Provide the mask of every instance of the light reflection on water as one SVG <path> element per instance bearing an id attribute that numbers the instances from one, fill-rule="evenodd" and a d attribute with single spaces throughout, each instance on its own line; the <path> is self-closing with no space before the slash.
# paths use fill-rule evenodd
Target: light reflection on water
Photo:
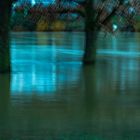
<path id="1" fill-rule="evenodd" d="M 17 94 L 21 92 L 22 94 L 22 92 L 25 94 L 32 94 L 32 92 L 36 92 L 39 94 L 51 94 L 54 92 L 56 92 L 63 84 L 63 86 L 68 84 L 72 86 L 76 85 L 75 81 L 76 82 L 78 80 L 79 76 L 79 72 L 81 68 L 81 64 L 80 62 L 76 64 L 67 64 L 63 63 L 57 64 L 52 64 L 46 63 L 44 64 L 48 66 L 44 66 L 37 64 L 33 64 L 35 65 L 30 64 L 28 64 L 32 66 L 30 68 L 27 64 L 27 67 L 23 66 L 23 68 L 21 72 L 18 72 L 12 75 L 12 85 L 11 89 L 13 94 Z"/>
<path id="2" fill-rule="evenodd" d="M 12 94 L 16 94 L 20 93 L 29 94 L 36 92 L 39 94 L 51 94 L 56 92 L 60 87 L 63 88 L 68 84 L 72 86 L 76 85 L 81 76 L 80 77 L 82 66 L 82 61 L 81 63 L 82 58 L 84 45 L 84 34 L 82 33 L 26 33 L 18 34 L 14 33 L 12 43 L 12 64 L 13 64 L 12 68 L 13 72 L 12 77 L 12 84 L 11 88 Z M 138 78 L 137 74 L 136 74 L 131 71 L 135 71 L 139 70 L 139 61 L 140 54 L 139 49 L 140 51 L 139 45 L 140 43 L 139 38 L 139 34 L 120 34 L 116 36 L 112 36 L 108 35 L 105 39 L 102 33 L 100 33 L 98 39 L 97 44 L 98 48 L 97 49 L 97 61 L 101 59 L 107 60 L 111 65 L 105 67 L 109 69 L 112 76 L 111 81 L 115 83 L 119 82 L 120 86 L 120 90 L 128 87 L 126 86 L 131 86 L 132 82 L 136 81 L 136 78 Z M 103 69 L 98 68 L 100 72 Z M 126 43 L 125 38 L 128 38 Z M 98 74 L 102 76 L 102 73 Z M 99 80 L 100 78 L 96 79 Z"/>
<path id="3" fill-rule="evenodd" d="M 103 140 L 123 140 L 134 139 L 139 140 L 140 136 L 140 93 L 139 95 L 140 87 L 140 56 L 139 58 L 140 45 L 139 34 L 121 34 L 118 36 L 112 38 L 109 34 L 105 39 L 101 33 L 98 38 L 97 57 L 96 65 L 83 67 L 81 62 L 83 53 L 84 35 L 83 33 L 32 33 L 13 33 L 11 54 L 12 52 L 12 70 L 11 79 L 6 75 L 1 76 L 0 83 L 0 115 L 0 138 L 8 140 L 11 139 L 32 140 L 55 139 L 64 139 L 77 140 L 81 139 L 92 140 L 96 139 Z"/>
<path id="4" fill-rule="evenodd" d="M 64 33 L 48 33 L 50 34 L 44 33 L 39 33 L 37 34 L 31 34 L 31 36 L 28 34 L 20 34 L 20 36 L 15 36 L 18 34 L 14 34 L 15 38 L 13 39 L 12 44 L 12 62 L 13 66 L 12 69 L 14 74 L 12 76 L 12 84 L 11 88 L 12 94 L 24 93 L 25 94 L 33 94 L 31 93 L 36 92 L 39 94 L 51 94 L 57 91 L 63 84 L 63 86 L 68 84 L 74 85 L 72 86 L 76 85 L 75 83 L 79 77 L 79 72 L 81 68 L 81 63 L 80 59 L 82 55 L 82 51 L 77 49 L 83 42 L 81 40 L 79 35 L 66 35 L 66 38 Z M 26 38 L 25 42 L 23 39 Z"/>

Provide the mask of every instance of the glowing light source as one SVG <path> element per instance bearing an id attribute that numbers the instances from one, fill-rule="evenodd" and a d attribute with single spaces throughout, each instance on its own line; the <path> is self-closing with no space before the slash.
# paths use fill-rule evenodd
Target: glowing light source
<path id="1" fill-rule="evenodd" d="M 31 1 L 32 5 L 35 5 L 36 4 L 35 0 L 33 0 Z"/>
<path id="2" fill-rule="evenodd" d="M 113 31 L 116 31 L 118 28 L 119 27 L 115 24 L 113 24 Z"/>

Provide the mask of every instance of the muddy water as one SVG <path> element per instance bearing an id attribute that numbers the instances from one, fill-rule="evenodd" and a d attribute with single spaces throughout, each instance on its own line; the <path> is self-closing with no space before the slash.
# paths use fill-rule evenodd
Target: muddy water
<path id="1" fill-rule="evenodd" d="M 140 136 L 140 64 L 140 34 L 130 34 L 126 33 L 113 36 L 108 34 L 105 39 L 103 32 L 98 35 L 97 50 L 97 63 L 93 66 L 87 66 L 83 67 L 81 60 L 82 60 L 84 39 L 84 33 L 13 33 L 12 36 L 11 49 L 12 67 L 12 71 L 11 75 L 0 75 L 0 139 L 3 140 L 139 140 Z"/>

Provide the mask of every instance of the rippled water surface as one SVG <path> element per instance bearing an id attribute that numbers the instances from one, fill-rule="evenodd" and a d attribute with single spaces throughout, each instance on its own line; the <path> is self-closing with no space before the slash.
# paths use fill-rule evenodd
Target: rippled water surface
<path id="1" fill-rule="evenodd" d="M 124 33 L 113 36 L 109 34 L 105 37 L 103 33 L 99 33 L 97 44 L 97 51 L 96 64 L 92 66 L 82 66 L 82 59 L 84 47 L 84 33 L 60 33 L 12 33 L 11 49 L 12 67 L 12 71 L 11 75 L 0 75 L 0 140 L 139 140 L 140 138 L 140 57 L 140 34 Z"/>

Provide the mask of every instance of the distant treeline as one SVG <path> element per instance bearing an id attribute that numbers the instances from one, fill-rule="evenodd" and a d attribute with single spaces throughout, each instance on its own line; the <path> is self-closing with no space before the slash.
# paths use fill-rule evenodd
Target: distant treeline
<path id="1" fill-rule="evenodd" d="M 13 11 L 11 21 L 11 27 L 12 31 L 74 31 L 83 31 L 84 29 L 84 18 L 75 13 L 68 12 L 66 13 L 58 13 L 56 12 L 56 8 L 60 7 L 56 4 L 45 5 L 42 3 L 37 3 L 33 5 L 30 3 L 26 2 L 19 5 L 13 5 Z M 102 27 L 105 28 L 110 28 L 112 31 L 114 26 L 118 31 L 135 31 L 139 32 L 140 30 L 140 17 L 138 16 L 135 18 L 136 20 L 131 19 L 130 15 L 128 14 L 129 10 L 132 10 L 132 7 L 124 8 L 125 7 L 122 7 L 118 8 L 118 15 L 114 16 L 111 21 L 109 21 L 107 25 Z M 101 14 L 101 18 L 104 18 L 108 13 L 106 6 L 105 8 L 102 8 L 103 14 Z M 68 7 L 67 5 L 67 8 L 75 8 L 81 11 L 83 10 L 81 6 Z M 122 12 L 122 9 L 125 9 L 125 12 Z M 97 6 L 96 9 L 98 10 Z M 60 10 L 63 11 L 63 9 Z"/>
<path id="2" fill-rule="evenodd" d="M 13 7 L 13 11 L 11 21 L 11 29 L 14 31 L 53 31 L 72 30 L 83 30 L 84 28 L 84 21 L 82 18 L 75 14 L 59 14 L 54 12 L 55 5 L 48 5 L 47 7 L 40 3 L 33 6 L 29 3 L 26 3 L 15 7 Z"/>

